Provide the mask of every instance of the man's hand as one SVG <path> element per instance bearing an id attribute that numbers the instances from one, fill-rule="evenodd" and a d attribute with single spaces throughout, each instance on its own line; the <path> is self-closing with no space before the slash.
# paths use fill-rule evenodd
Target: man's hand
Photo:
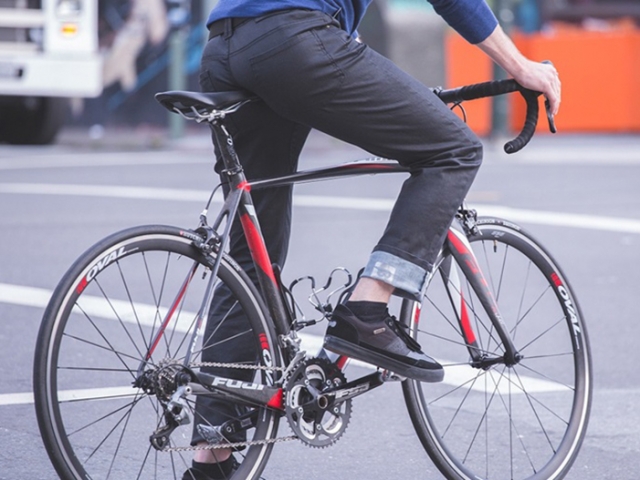
<path id="1" fill-rule="evenodd" d="M 511 75 L 520 84 L 526 88 L 537 91 L 542 92 L 549 101 L 552 114 L 557 114 L 561 100 L 561 83 L 557 71 L 552 64 L 535 62 L 524 57 L 505 33 L 500 26 L 497 26 L 493 33 L 482 42 L 477 45 Z"/>

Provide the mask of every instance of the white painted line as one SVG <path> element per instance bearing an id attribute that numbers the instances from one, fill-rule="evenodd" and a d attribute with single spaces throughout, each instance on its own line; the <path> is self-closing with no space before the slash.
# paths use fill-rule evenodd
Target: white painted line
<path id="1" fill-rule="evenodd" d="M 71 153 L 48 155 L 33 155 L 25 156 L 15 159 L 0 159 L 0 170 L 27 170 L 40 169 L 63 168 L 116 166 L 149 165 L 201 164 L 214 162 L 213 153 L 210 158 L 204 158 L 193 155 L 178 154 L 166 156 L 159 155 L 155 152 L 131 152 L 127 154 L 118 153 L 93 154 L 88 159 L 86 154 L 77 154 Z"/>
<path id="2" fill-rule="evenodd" d="M 34 397 L 33 393 L 29 392 L 30 393 L 20 393 L 0 394 L 0 406 L 21 405 L 30 404 L 34 404 Z"/>
<path id="3" fill-rule="evenodd" d="M 86 185 L 31 183 L 0 183 L 0 193 L 11 194 L 21 194 L 100 197 L 175 201 L 205 203 L 211 192 L 204 190 L 176 189 L 144 187 L 130 187 L 103 185 Z M 640 233 L 640 220 L 625 218 L 520 209 L 488 204 L 476 204 L 471 206 L 477 210 L 480 215 L 500 217 L 515 222 L 544 225 L 626 233 Z M 332 196 L 294 195 L 294 205 L 298 207 L 333 208 L 352 210 L 379 211 L 389 212 L 395 201 L 390 199 Z M 222 202 L 222 196 L 218 193 L 214 198 L 214 202 Z"/>
<path id="4" fill-rule="evenodd" d="M 212 192 L 203 190 L 171 189 L 144 187 L 135 187 L 104 185 L 49 184 L 45 183 L 1 183 L 0 188 L 0 193 L 43 195 L 74 196 L 102 197 L 111 198 L 134 199 L 160 200 L 204 203 Z M 221 202 L 223 197 L 220 193 L 215 200 Z"/>
<path id="5" fill-rule="evenodd" d="M 86 389 L 68 390 L 59 392 L 59 399 L 61 403 L 82 400 L 103 400 L 107 399 L 132 397 L 138 395 L 140 391 L 139 389 L 133 389 L 131 385 L 128 386 Z M 19 405 L 34 404 L 34 394 L 30 392 L 28 393 L 20 393 L 0 394 L 0 406 Z"/>
<path id="6" fill-rule="evenodd" d="M 606 231 L 633 233 L 640 233 L 640 220 L 624 218 L 577 214 L 519 209 L 494 205 L 473 205 L 480 215 L 499 217 L 510 221 L 551 226 L 579 228 Z"/>
<path id="7" fill-rule="evenodd" d="M 156 309 L 153 305 L 136 304 L 136 316 L 124 313 L 131 310 L 129 301 L 113 300 L 108 303 L 102 298 L 85 295 L 82 299 L 82 309 L 90 315 L 115 321 L 118 317 L 113 312 L 114 307 L 119 313 L 119 318 L 126 322 L 133 323 L 139 322 L 146 326 L 153 325 L 156 318 Z M 52 293 L 45 289 L 0 283 L 0 303 L 41 308 L 45 308 Z M 130 388 L 125 386 L 78 390 L 62 391 L 61 401 L 82 400 L 98 398 L 132 396 L 136 394 Z M 445 367 L 445 378 L 444 383 L 456 386 L 474 379 L 478 375 L 478 371 L 469 366 Z M 529 377 L 521 376 L 520 378 L 528 392 L 533 393 L 566 391 L 566 387 L 556 383 Z M 322 348 L 323 336 L 299 333 L 302 343 L 301 348 L 314 356 Z M 33 403 L 33 393 L 0 394 L 0 406 L 28 404 Z M 196 313 L 183 311 L 176 327 L 176 331 L 187 331 Z M 350 360 L 350 365 L 356 366 L 370 370 L 375 370 L 374 366 L 355 360 Z M 501 382 L 500 390 L 507 394 L 508 382 Z M 484 391 L 478 385 L 474 390 Z M 444 365 L 448 362 L 441 360 Z M 161 310 L 160 315 L 166 313 Z"/>

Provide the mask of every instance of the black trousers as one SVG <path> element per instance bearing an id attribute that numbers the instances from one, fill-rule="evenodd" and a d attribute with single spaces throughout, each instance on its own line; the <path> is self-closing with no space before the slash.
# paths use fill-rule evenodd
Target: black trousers
<path id="1" fill-rule="evenodd" d="M 372 254 L 363 275 L 387 282 L 408 296 L 420 297 L 453 217 L 471 185 L 482 160 L 482 144 L 462 121 L 425 86 L 401 70 L 390 61 L 342 31 L 336 21 L 324 13 L 304 10 L 288 10 L 249 20 L 234 28 L 229 20 L 223 33 L 210 39 L 205 48 L 201 64 L 200 83 L 203 91 L 247 90 L 258 95 L 263 101 L 249 104 L 226 120 L 226 126 L 233 136 L 237 152 L 249 180 L 291 173 L 297 169 L 298 157 L 312 127 L 382 157 L 395 159 L 412 170 L 404 183 L 386 228 Z M 254 192 L 253 198 L 271 260 L 282 266 L 285 262 L 290 234 L 292 190 L 289 186 Z M 231 255 L 254 278 L 254 267 L 239 225 L 234 224 L 231 240 Z M 254 355 L 249 344 L 239 348 L 209 349 L 203 359 L 211 361 L 232 361 L 234 353 L 241 360 Z M 204 413 L 205 400 L 198 399 L 198 409 L 213 424 L 223 419 Z M 216 301 L 204 335 L 216 329 Z M 223 167 L 218 159 L 217 172 Z"/>

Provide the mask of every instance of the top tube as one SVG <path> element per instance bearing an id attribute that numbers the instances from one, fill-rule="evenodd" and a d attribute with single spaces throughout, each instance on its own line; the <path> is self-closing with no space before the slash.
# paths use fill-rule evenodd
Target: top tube
<path id="1" fill-rule="evenodd" d="M 300 171 L 284 176 L 252 181 L 246 185 L 250 188 L 255 189 L 284 186 L 294 184 L 335 178 L 370 174 L 391 173 L 410 172 L 410 169 L 401 165 L 395 161 L 387 159 L 375 157 L 365 159 L 346 163 L 343 164 Z"/>

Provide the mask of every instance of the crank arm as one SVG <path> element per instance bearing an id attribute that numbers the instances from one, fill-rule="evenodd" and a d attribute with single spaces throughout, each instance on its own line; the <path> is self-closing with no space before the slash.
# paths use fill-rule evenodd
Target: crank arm
<path id="1" fill-rule="evenodd" d="M 228 437 L 255 427 L 258 419 L 258 409 L 253 409 L 253 410 L 237 418 L 231 419 L 218 426 L 200 425 L 197 427 L 200 433 L 209 444 L 219 444 L 227 442 Z"/>
<path id="2" fill-rule="evenodd" d="M 347 383 L 338 388 L 329 390 L 322 393 L 322 395 L 326 397 L 331 405 L 335 405 L 363 394 L 385 383 L 383 373 L 378 371 Z"/>

